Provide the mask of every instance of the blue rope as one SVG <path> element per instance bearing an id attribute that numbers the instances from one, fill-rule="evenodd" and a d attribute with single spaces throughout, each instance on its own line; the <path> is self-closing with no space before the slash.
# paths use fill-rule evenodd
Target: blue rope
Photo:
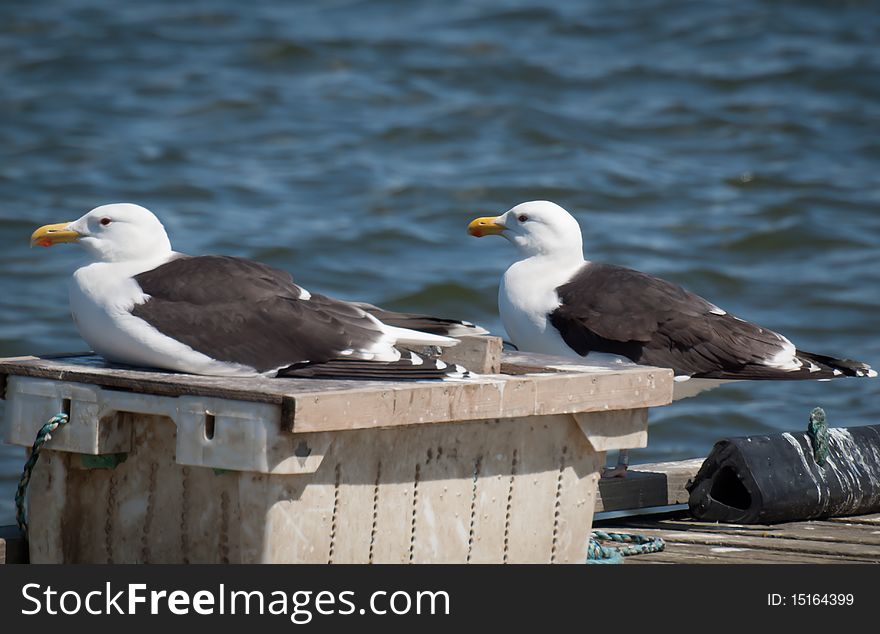
<path id="1" fill-rule="evenodd" d="M 599 530 L 593 530 L 588 547 L 587 564 L 613 564 L 622 563 L 622 557 L 661 551 L 665 549 L 665 543 L 662 538 L 625 533 L 609 533 Z M 599 540 L 615 542 L 628 545 L 618 547 L 601 545 Z"/>
<path id="2" fill-rule="evenodd" d="M 15 496 L 16 514 L 16 521 L 25 538 L 27 538 L 28 528 L 25 506 L 25 499 L 32 472 L 38 460 L 40 452 L 44 444 L 52 439 L 52 433 L 67 424 L 69 417 L 66 413 L 59 413 L 54 416 L 39 429 L 29 457 L 24 466 Z"/>

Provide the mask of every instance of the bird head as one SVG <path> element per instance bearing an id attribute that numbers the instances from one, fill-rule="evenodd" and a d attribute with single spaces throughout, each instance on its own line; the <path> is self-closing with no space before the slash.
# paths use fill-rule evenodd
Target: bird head
<path id="1" fill-rule="evenodd" d="M 148 260 L 166 255 L 171 252 L 171 245 L 163 226 L 157 217 L 144 207 L 128 203 L 120 203 L 100 206 L 90 211 L 75 221 L 46 225 L 36 230 L 31 237 L 31 246 L 37 245 L 47 247 L 60 243 L 75 242 L 80 244 L 98 261 L 119 261 Z"/>
<path id="2" fill-rule="evenodd" d="M 482 237 L 488 235 L 500 235 L 515 245 L 522 254 L 527 257 L 538 255 L 565 256 L 583 256 L 582 236 L 578 222 L 571 214 L 557 204 L 547 201 L 533 201 L 519 204 L 498 217 L 483 217 L 473 220 L 468 227 L 468 232 L 475 237 Z"/>

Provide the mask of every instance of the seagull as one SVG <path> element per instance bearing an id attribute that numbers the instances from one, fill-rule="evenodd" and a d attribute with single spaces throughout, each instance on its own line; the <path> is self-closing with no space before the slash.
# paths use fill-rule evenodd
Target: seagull
<path id="1" fill-rule="evenodd" d="M 97 207 L 77 220 L 39 227 L 31 236 L 31 245 L 49 246 L 74 242 L 83 246 L 91 261 L 76 270 L 69 283 L 70 309 L 80 335 L 94 351 L 110 362 L 210 376 L 301 376 L 347 378 L 460 378 L 467 373 L 463 368 L 435 359 L 426 359 L 405 347 L 447 347 L 459 342 L 449 334 L 482 334 L 484 330 L 468 323 L 393 312 L 312 293 L 295 283 L 289 273 L 248 259 L 225 256 L 189 256 L 174 251 L 161 221 L 148 209 L 128 202 Z M 404 327 L 411 322 L 434 332 L 422 332 Z M 381 315 L 387 315 L 390 323 L 382 322 Z"/>
<path id="2" fill-rule="evenodd" d="M 633 269 L 584 260 L 581 228 L 575 218 L 560 206 L 547 200 L 521 203 L 500 216 L 476 218 L 467 229 L 472 236 L 500 235 L 512 243 L 522 257 L 507 269 L 500 283 L 498 301 L 500 316 L 511 342 L 520 350 L 574 358 L 600 358 L 622 364 L 641 364 L 674 370 L 674 400 L 689 397 L 727 382 L 742 380 L 827 380 L 842 377 L 876 377 L 878 373 L 865 363 L 802 351 L 783 335 L 730 314 L 709 301 L 670 282 Z M 627 452 L 622 450 L 617 468 L 608 475 L 622 475 L 626 470 Z"/>

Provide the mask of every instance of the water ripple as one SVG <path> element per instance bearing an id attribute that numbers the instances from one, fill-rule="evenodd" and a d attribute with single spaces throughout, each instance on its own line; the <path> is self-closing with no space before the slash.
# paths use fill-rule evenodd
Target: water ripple
<path id="1" fill-rule="evenodd" d="M 36 225 L 72 218 L 103 202 L 129 200 L 151 207 L 164 219 L 176 247 L 189 253 L 227 253 L 256 258 L 289 270 L 311 289 L 403 309 L 458 316 L 501 329 L 494 305 L 498 277 L 514 254 L 501 240 L 472 241 L 464 232 L 469 218 L 503 211 L 523 199 L 553 199 L 573 210 L 584 228 L 588 255 L 668 276 L 734 312 L 784 330 L 805 348 L 880 363 L 876 326 L 880 281 L 880 144 L 875 140 L 880 112 L 880 14 L 871 3 L 737 2 L 682 3 L 665 0 L 620 3 L 520 0 L 491 3 L 411 3 L 394 0 L 251 3 L 217 0 L 207 5 L 50 0 L 39 3 L 0 3 L 0 285 L 0 356 L 81 348 L 66 307 L 66 276 L 81 258 L 75 248 L 28 249 L 27 238 Z M 705 453 L 718 436 L 803 427 L 810 407 L 823 404 L 835 425 L 872 422 L 880 383 L 847 382 L 735 387 L 654 412 L 650 446 L 633 459 L 671 459 Z M 5 500 L 8 477 L 19 468 L 20 451 L 0 452 L 0 498 Z"/>

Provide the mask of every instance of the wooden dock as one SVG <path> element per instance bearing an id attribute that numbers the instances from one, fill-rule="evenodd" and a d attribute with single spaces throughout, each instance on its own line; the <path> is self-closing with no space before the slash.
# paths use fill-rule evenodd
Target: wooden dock
<path id="1" fill-rule="evenodd" d="M 696 521 L 689 516 L 686 508 L 662 512 L 650 512 L 653 508 L 685 505 L 689 496 L 684 486 L 698 471 L 703 459 L 633 466 L 628 478 L 600 481 L 596 512 L 633 511 L 640 509 L 647 513 L 607 519 L 597 516 L 593 528 L 610 533 L 631 533 L 662 538 L 667 545 L 662 552 L 626 557 L 623 561 L 628 564 L 711 563 L 719 564 L 764 563 L 880 563 L 880 514 L 766 525 L 746 525 Z"/>
<path id="2" fill-rule="evenodd" d="M 594 528 L 609 532 L 621 532 L 662 537 L 666 544 L 665 551 L 623 558 L 625 564 L 707 563 L 711 564 L 800 563 L 880 563 L 880 514 L 815 521 L 796 522 L 771 525 L 747 525 L 699 522 L 690 518 L 685 510 L 671 513 L 594 521 Z"/>

